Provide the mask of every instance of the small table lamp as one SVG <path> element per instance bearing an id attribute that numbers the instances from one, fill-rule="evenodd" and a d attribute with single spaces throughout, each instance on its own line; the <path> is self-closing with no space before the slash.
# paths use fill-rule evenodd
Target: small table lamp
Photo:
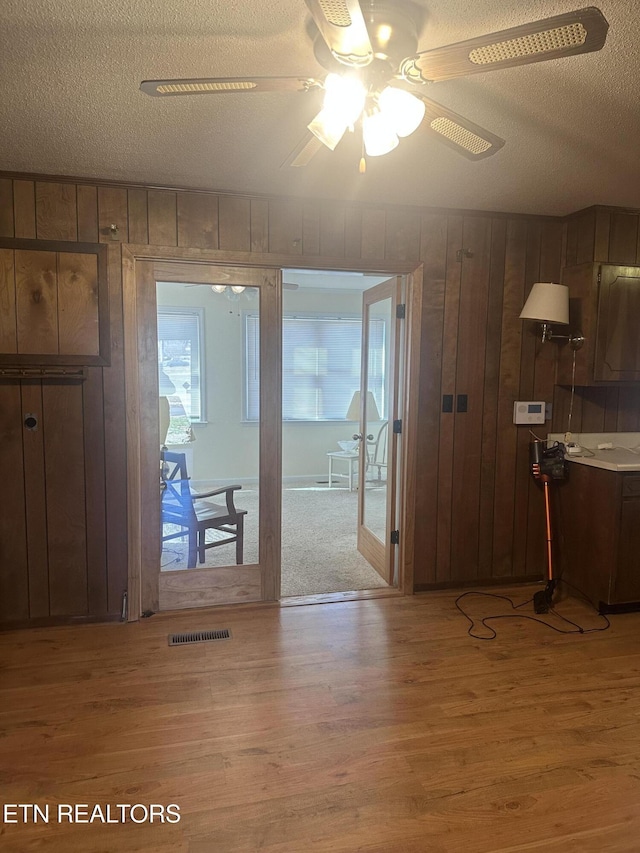
<path id="1" fill-rule="evenodd" d="M 360 421 L 361 393 L 359 389 L 354 393 L 345 417 L 346 421 Z M 368 390 L 366 398 L 366 415 L 367 421 L 381 421 L 380 416 L 373 393 Z"/>

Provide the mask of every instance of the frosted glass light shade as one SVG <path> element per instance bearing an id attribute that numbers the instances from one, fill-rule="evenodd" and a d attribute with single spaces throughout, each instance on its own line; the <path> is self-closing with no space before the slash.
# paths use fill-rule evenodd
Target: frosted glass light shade
<path id="1" fill-rule="evenodd" d="M 233 285 L 232 284 L 231 289 L 234 293 L 240 294 L 245 290 L 245 286 Z"/>
<path id="2" fill-rule="evenodd" d="M 406 137 L 415 131 L 422 122 L 425 112 L 425 103 L 417 97 L 406 91 L 389 86 L 382 91 L 377 99 L 380 109 L 394 128 L 398 137 Z"/>
<path id="3" fill-rule="evenodd" d="M 368 156 L 380 156 L 390 152 L 398 145 L 399 141 L 393 125 L 382 111 L 366 114 L 363 118 L 363 136 L 365 151 Z"/>
<path id="4" fill-rule="evenodd" d="M 327 147 L 333 151 L 344 135 L 349 125 L 342 117 L 332 114 L 331 111 L 323 108 L 316 116 L 308 126 L 308 130 L 313 134 Z"/>
<path id="5" fill-rule="evenodd" d="M 226 289 L 226 285 L 219 284 L 215 284 L 211 286 L 213 291 L 217 293 L 224 293 Z"/>
<path id="6" fill-rule="evenodd" d="M 535 282 L 520 314 L 520 319 L 529 319 L 549 323 L 569 325 L 569 291 L 568 286 L 549 282 Z"/>

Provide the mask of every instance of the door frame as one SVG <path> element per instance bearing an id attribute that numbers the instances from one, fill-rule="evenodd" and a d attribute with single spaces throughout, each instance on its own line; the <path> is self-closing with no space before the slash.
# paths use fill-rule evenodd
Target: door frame
<path id="1" fill-rule="evenodd" d="M 157 451 L 152 422 L 156 413 L 143 410 L 141 395 L 144 383 L 145 352 L 157 341 L 149 342 L 149 331 L 141 323 L 150 298 L 155 302 L 155 281 L 151 295 L 149 282 L 138 282 L 144 262 L 188 262 L 195 266 L 200 265 L 268 268 L 278 270 L 285 268 L 354 271 L 384 275 L 405 275 L 407 280 L 403 386 L 405 439 L 402 443 L 400 480 L 403 495 L 398 522 L 400 531 L 398 591 L 404 594 L 413 593 L 416 486 L 415 480 L 420 371 L 420 353 L 423 291 L 422 284 L 422 262 L 364 262 L 358 259 L 242 252 L 129 244 L 122 244 L 122 269 L 126 417 L 128 576 L 128 619 L 135 622 L 145 610 L 158 611 L 157 572 L 153 573 L 144 564 L 143 527 L 144 505 L 156 484 L 146 463 Z M 262 589 L 262 600 L 274 602 L 279 596 L 279 578 L 274 578 L 269 589 Z M 281 437 L 270 436 L 273 465 L 276 460 L 280 477 Z M 272 509 L 280 518 L 280 507 Z"/>

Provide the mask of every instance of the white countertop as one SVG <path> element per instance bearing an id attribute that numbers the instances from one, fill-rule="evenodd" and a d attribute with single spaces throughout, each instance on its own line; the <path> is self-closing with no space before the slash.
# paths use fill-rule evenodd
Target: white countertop
<path id="1" fill-rule="evenodd" d="M 629 472 L 640 471 L 640 433 L 573 433 L 571 438 L 572 442 L 582 448 L 578 454 L 565 454 L 565 458 L 572 462 L 619 472 Z M 565 442 L 564 434 L 551 434 L 547 435 L 547 444 L 551 446 L 555 442 Z M 598 445 L 610 443 L 612 448 L 598 449 Z"/>

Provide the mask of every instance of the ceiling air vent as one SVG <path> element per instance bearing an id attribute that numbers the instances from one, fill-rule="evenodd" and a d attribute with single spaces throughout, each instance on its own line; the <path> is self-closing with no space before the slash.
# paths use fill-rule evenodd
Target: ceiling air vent
<path id="1" fill-rule="evenodd" d="M 170 634 L 168 640 L 170 646 L 174 646 L 230 639 L 231 635 L 229 629 L 221 629 L 217 630 L 210 630 L 189 632 Z"/>

